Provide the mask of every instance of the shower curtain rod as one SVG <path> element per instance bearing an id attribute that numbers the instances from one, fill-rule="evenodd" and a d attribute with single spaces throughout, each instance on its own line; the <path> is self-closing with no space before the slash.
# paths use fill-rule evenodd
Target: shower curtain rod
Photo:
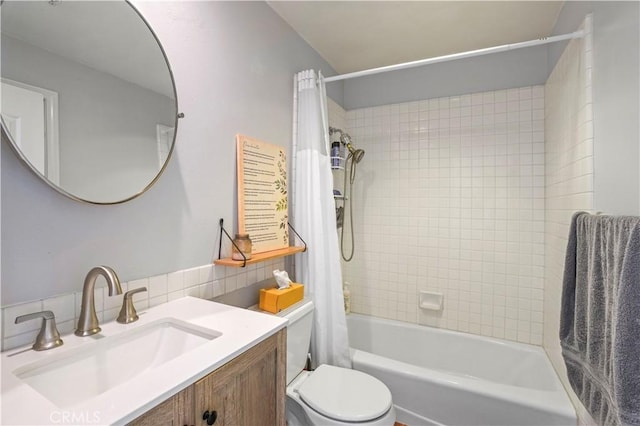
<path id="1" fill-rule="evenodd" d="M 326 83 L 364 76 L 416 67 L 478 56 L 529 47 L 557 42 L 577 38 L 582 38 L 585 33 L 581 30 L 575 32 L 561 35 L 547 37 L 529 41 L 515 43 L 480 49 L 464 52 L 429 58 L 421 60 L 386 66 L 344 74 L 324 78 Z"/>

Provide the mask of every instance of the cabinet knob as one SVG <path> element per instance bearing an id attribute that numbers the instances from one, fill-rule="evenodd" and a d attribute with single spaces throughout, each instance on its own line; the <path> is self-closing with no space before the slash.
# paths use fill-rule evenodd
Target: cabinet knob
<path id="1" fill-rule="evenodd" d="M 209 412 L 207 409 L 203 415 L 202 419 L 205 420 L 206 420 L 208 426 L 209 425 L 210 426 L 214 424 L 217 418 L 217 411 L 213 410 L 215 411 Z"/>

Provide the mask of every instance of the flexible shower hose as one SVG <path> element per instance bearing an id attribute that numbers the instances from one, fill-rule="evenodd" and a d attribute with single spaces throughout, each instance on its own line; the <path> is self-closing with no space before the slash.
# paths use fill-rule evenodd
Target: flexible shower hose
<path id="1" fill-rule="evenodd" d="M 344 242 L 344 220 L 341 230 L 340 246 L 342 258 L 347 262 L 351 261 L 354 255 L 355 249 L 355 244 L 353 224 L 352 203 L 353 201 L 352 188 L 355 178 L 357 163 L 353 159 L 353 155 L 350 153 L 347 157 L 345 164 L 344 182 L 343 186 L 345 193 L 343 197 L 348 198 L 349 206 L 348 210 L 350 227 L 351 241 L 351 251 L 349 255 L 345 257 Z M 346 187 L 347 179 L 347 174 L 346 170 L 350 159 L 351 161 L 349 172 L 350 178 L 348 196 L 347 195 Z M 344 215 L 347 216 L 347 209 L 345 209 Z"/>

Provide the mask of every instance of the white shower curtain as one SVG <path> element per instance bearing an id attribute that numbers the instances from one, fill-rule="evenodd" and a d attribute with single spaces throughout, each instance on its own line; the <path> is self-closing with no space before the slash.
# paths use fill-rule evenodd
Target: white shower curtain
<path id="1" fill-rule="evenodd" d="M 313 365 L 329 364 L 344 367 L 351 367 L 342 288 L 342 279 L 333 195 L 333 180 L 331 170 L 325 84 L 322 75 L 309 70 L 296 74 L 296 88 L 294 92 L 294 123 L 293 146 L 294 153 L 293 208 L 293 226 L 307 243 L 308 251 L 296 255 L 296 279 L 305 285 L 306 296 L 311 297 L 315 305 L 314 322 L 311 345 Z"/>

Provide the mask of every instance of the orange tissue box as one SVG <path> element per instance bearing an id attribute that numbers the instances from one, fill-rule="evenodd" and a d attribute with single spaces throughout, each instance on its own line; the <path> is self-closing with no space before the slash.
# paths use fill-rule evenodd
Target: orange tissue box
<path id="1" fill-rule="evenodd" d="M 285 289 L 272 288 L 270 289 L 260 289 L 259 309 L 273 313 L 277 313 L 286 308 L 303 299 L 304 293 L 304 285 L 296 283 L 291 283 L 289 288 Z"/>

